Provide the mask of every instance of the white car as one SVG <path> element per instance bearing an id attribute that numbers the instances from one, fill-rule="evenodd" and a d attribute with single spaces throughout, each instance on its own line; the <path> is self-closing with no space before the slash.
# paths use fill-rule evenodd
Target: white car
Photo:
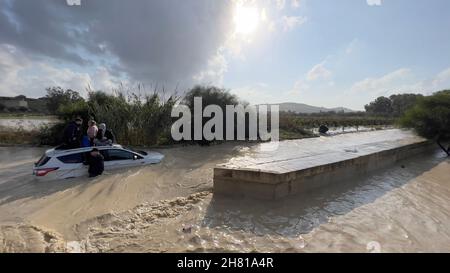
<path id="1" fill-rule="evenodd" d="M 54 148 L 46 151 L 44 155 L 35 163 L 35 167 L 33 169 L 33 175 L 40 178 L 45 178 L 47 180 L 73 178 L 75 177 L 88 176 L 88 166 L 84 164 L 88 155 L 93 148 L 94 147 L 84 147 L 84 148 L 61 150 Z M 159 163 L 163 159 L 164 155 L 156 152 L 150 152 L 138 151 L 118 145 L 113 145 L 111 146 L 96 146 L 96 147 L 104 157 L 104 163 L 105 171 L 128 167 L 139 166 Z"/>

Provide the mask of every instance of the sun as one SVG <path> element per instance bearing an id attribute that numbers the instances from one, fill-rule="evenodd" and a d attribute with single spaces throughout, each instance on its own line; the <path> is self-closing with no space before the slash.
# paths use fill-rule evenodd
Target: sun
<path id="1" fill-rule="evenodd" d="M 234 17 L 235 32 L 239 34 L 248 35 L 252 33 L 257 29 L 260 19 L 259 13 L 257 8 L 255 7 L 249 6 L 237 5 L 235 12 Z"/>

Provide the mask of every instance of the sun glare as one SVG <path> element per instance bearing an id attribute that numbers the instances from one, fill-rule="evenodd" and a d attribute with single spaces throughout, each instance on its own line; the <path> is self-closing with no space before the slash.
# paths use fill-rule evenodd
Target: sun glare
<path id="1" fill-rule="evenodd" d="M 250 34 L 255 31 L 258 25 L 259 21 L 260 20 L 258 11 L 256 7 L 252 7 L 248 6 L 238 5 L 235 12 L 234 16 L 235 32 L 239 34 L 243 34 L 246 35 Z"/>

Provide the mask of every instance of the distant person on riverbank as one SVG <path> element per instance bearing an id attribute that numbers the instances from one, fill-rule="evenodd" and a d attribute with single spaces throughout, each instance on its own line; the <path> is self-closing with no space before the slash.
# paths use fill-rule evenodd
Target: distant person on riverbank
<path id="1" fill-rule="evenodd" d="M 97 148 L 93 148 L 88 157 L 87 164 L 88 162 L 89 167 L 88 171 L 89 175 L 89 177 L 94 177 L 98 176 L 102 174 L 104 170 L 104 157 L 102 156 Z"/>
<path id="2" fill-rule="evenodd" d="M 99 129 L 98 128 L 96 125 L 96 121 L 92 120 L 90 120 L 88 124 L 87 135 L 90 141 L 90 145 L 93 146 L 94 144 L 94 140 L 95 140 Z"/>
<path id="3" fill-rule="evenodd" d="M 96 139 L 95 144 L 97 146 L 112 145 L 114 142 L 115 144 L 115 137 L 112 131 L 106 128 L 106 124 L 105 123 L 101 123 L 100 125 L 99 123 L 99 128 Z"/>
<path id="4" fill-rule="evenodd" d="M 67 149 L 71 149 L 78 148 L 81 146 L 82 135 L 81 128 L 83 121 L 80 117 L 77 117 L 76 119 L 68 124 L 64 131 L 63 138 L 63 144 Z"/>

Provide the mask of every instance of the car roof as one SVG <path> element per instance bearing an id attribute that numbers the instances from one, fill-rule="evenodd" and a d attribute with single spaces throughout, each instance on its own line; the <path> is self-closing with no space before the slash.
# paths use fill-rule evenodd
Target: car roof
<path id="1" fill-rule="evenodd" d="M 54 148 L 47 150 L 45 154 L 50 157 L 56 156 L 60 156 L 72 154 L 90 152 L 93 148 L 97 148 L 98 150 L 117 149 L 123 149 L 122 145 L 117 144 L 113 144 L 115 145 L 108 146 L 104 146 L 86 147 L 78 148 L 74 149 L 70 149 L 58 150 Z"/>

